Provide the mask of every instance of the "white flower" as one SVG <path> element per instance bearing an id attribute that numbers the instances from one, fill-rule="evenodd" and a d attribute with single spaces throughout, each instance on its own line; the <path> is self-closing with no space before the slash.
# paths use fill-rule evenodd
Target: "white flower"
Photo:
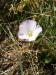
<path id="1" fill-rule="evenodd" d="M 42 28 L 39 24 L 38 26 L 35 20 L 27 20 L 23 22 L 22 22 L 19 27 L 18 36 L 19 39 L 24 39 L 28 41 L 34 41 L 42 31 Z"/>

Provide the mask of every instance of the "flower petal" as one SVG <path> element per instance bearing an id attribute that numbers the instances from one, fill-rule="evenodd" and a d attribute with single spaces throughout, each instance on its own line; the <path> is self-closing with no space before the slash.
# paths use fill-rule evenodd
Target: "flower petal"
<path id="1" fill-rule="evenodd" d="M 25 21 L 21 23 L 19 27 L 19 34 L 25 35 L 23 34 L 28 34 L 27 28 L 27 24 L 26 21 Z"/>
<path id="2" fill-rule="evenodd" d="M 34 31 L 36 28 L 37 23 L 36 22 L 35 20 L 27 20 L 29 28 L 30 31 Z"/>
<path id="3" fill-rule="evenodd" d="M 18 35 L 18 38 L 21 39 L 28 39 L 28 36 L 26 35 Z"/>
<path id="4" fill-rule="evenodd" d="M 22 22 L 19 27 L 19 34 L 27 34 L 32 31 L 33 32 L 36 28 L 36 21 L 34 20 L 27 20 L 23 22 Z"/>
<path id="5" fill-rule="evenodd" d="M 35 38 L 35 40 L 42 31 L 42 27 L 37 25 L 37 27 L 35 31 L 34 30 L 33 35 Z"/>
<path id="6" fill-rule="evenodd" d="M 28 39 L 26 40 L 30 41 L 34 41 L 35 39 L 35 37 L 33 35 L 32 37 L 28 37 Z"/>

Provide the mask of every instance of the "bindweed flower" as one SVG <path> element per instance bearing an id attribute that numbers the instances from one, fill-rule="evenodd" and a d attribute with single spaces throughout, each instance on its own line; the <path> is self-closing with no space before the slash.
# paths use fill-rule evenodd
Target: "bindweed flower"
<path id="1" fill-rule="evenodd" d="M 22 22 L 19 27 L 18 36 L 19 39 L 24 39 L 28 41 L 34 41 L 42 31 L 42 27 L 39 25 L 36 24 L 38 23 L 34 20 L 27 20 L 23 22 Z"/>

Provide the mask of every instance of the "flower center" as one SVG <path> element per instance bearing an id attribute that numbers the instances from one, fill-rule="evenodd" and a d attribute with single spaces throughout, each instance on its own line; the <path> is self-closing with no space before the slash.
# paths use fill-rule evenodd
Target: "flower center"
<path id="1" fill-rule="evenodd" d="M 33 37 L 31 36 L 33 35 L 31 31 L 28 35 L 29 37 Z"/>

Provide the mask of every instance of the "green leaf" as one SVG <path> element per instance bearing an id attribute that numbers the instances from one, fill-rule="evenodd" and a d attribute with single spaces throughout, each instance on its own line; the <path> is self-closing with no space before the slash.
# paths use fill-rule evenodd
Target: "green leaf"
<path id="1" fill-rule="evenodd" d="M 46 57 L 45 62 L 46 64 L 50 62 L 51 60 L 47 58 Z"/>

